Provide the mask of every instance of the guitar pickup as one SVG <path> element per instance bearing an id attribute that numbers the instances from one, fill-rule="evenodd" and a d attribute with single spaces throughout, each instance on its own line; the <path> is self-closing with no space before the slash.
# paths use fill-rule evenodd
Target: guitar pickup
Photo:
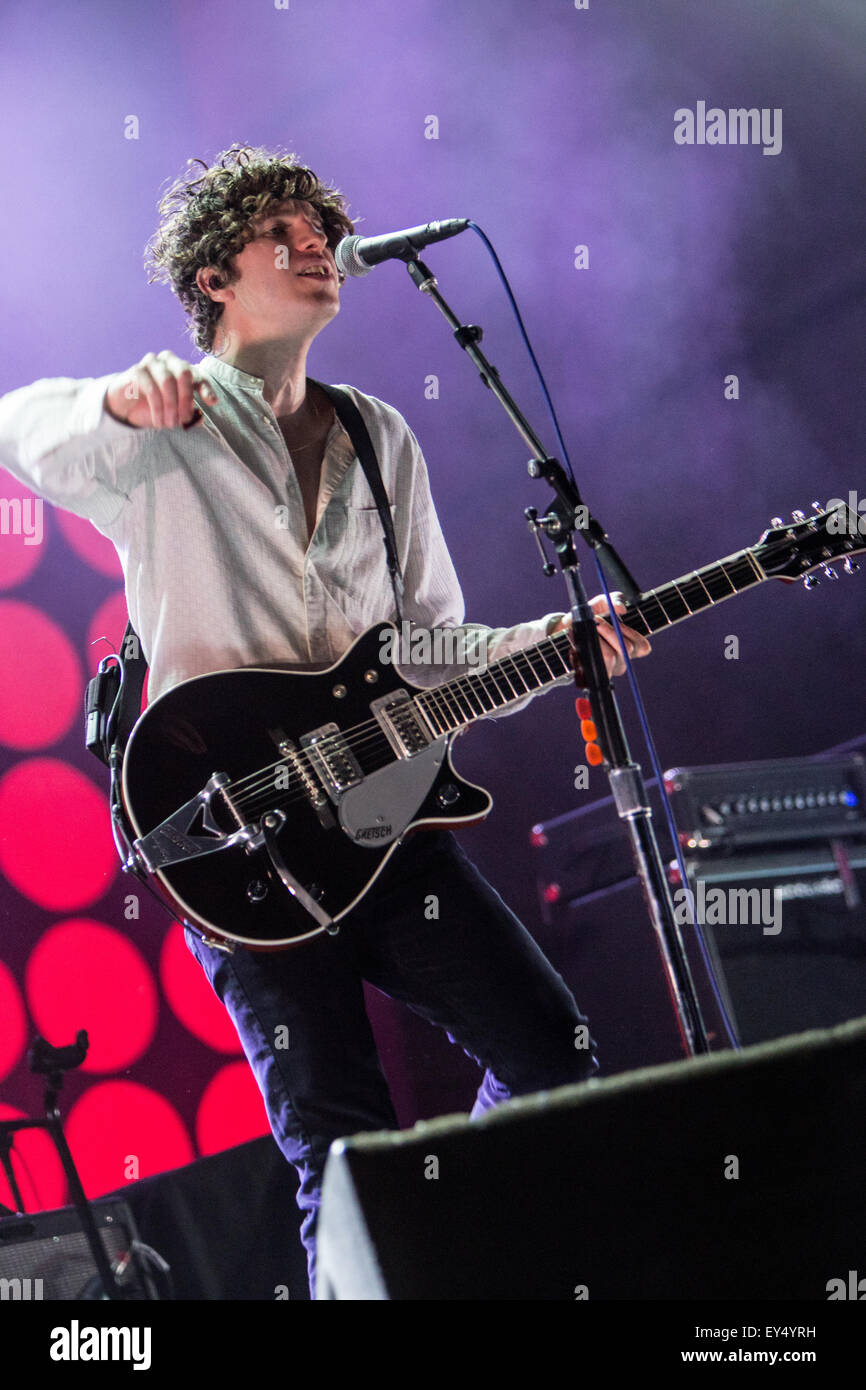
<path id="1" fill-rule="evenodd" d="M 405 689 L 398 689 L 371 702 L 370 710 L 379 723 L 396 754 L 401 758 L 410 758 L 427 748 L 433 740 L 431 733 L 413 700 Z"/>
<path id="2" fill-rule="evenodd" d="M 300 742 L 313 768 L 333 801 L 337 803 L 345 791 L 363 781 L 363 773 L 345 737 L 336 723 L 330 723 L 302 736 Z"/>

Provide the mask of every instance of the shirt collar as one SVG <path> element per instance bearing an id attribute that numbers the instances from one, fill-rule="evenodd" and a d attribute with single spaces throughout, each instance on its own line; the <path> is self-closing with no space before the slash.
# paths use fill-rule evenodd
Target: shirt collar
<path id="1" fill-rule="evenodd" d="M 262 396 L 264 386 L 264 380 L 240 369 L 212 355 L 208 354 L 202 359 L 201 366 L 209 373 L 233 385 L 237 388 Z"/>

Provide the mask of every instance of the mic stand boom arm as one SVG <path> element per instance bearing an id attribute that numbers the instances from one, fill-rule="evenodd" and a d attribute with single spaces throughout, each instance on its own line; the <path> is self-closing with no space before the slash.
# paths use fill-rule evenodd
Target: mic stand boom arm
<path id="1" fill-rule="evenodd" d="M 637 586 L 602 529 L 583 503 L 577 489 L 557 460 L 551 458 L 499 377 L 499 373 L 479 349 L 483 329 L 475 325 L 462 325 L 438 291 L 436 278 L 421 260 L 407 258 L 407 269 L 416 287 L 436 304 L 452 328 L 457 341 L 477 367 L 483 384 L 492 390 L 533 455 L 528 465 L 530 476 L 546 480 L 557 494 L 545 517 L 529 520 L 534 530 L 543 529 L 555 546 L 569 593 L 573 638 L 598 730 L 598 739 L 608 765 L 608 775 L 617 813 L 627 824 L 635 866 L 656 937 L 684 1047 L 690 1055 L 710 1052 L 707 1033 L 652 823 L 652 816 L 640 766 L 632 760 L 611 681 L 606 670 L 593 613 L 584 588 L 574 541 L 575 530 L 595 549 L 611 583 L 631 604 L 640 596 Z"/>

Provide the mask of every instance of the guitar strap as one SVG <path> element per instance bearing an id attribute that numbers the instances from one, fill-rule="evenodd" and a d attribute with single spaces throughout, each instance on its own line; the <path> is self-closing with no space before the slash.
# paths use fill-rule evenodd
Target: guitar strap
<path id="1" fill-rule="evenodd" d="M 98 673 L 87 685 L 85 699 L 85 746 L 109 767 L 113 748 L 122 754 L 140 713 L 147 663 L 133 625 L 128 621 L 119 652 L 121 665 L 101 663 Z M 349 436 L 368 482 L 380 517 L 387 562 L 392 585 L 398 622 L 402 622 L 403 581 L 399 563 L 390 506 L 373 444 L 362 416 L 348 392 L 341 388 L 314 381 L 326 393 L 334 405 L 337 415 Z"/>
<path id="2" fill-rule="evenodd" d="M 314 382 L 328 395 L 334 405 L 337 415 L 349 436 L 365 475 L 375 502 L 383 529 L 383 537 L 398 622 L 402 623 L 402 599 L 404 587 L 399 562 L 389 501 L 383 482 L 376 453 L 366 425 L 360 412 L 348 392 L 344 389 L 319 382 Z"/>

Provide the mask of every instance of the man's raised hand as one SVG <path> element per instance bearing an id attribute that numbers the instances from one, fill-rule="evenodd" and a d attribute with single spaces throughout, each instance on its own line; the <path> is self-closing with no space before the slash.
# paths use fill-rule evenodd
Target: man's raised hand
<path id="1" fill-rule="evenodd" d="M 218 399 L 214 388 L 206 378 L 196 374 L 196 368 L 168 349 L 157 354 L 147 353 L 137 364 L 113 378 L 106 392 L 104 403 L 106 411 L 114 418 L 136 428 L 185 428 L 198 423 L 202 417 L 196 405 L 194 391 L 199 390 L 203 401 L 213 405 Z"/>

